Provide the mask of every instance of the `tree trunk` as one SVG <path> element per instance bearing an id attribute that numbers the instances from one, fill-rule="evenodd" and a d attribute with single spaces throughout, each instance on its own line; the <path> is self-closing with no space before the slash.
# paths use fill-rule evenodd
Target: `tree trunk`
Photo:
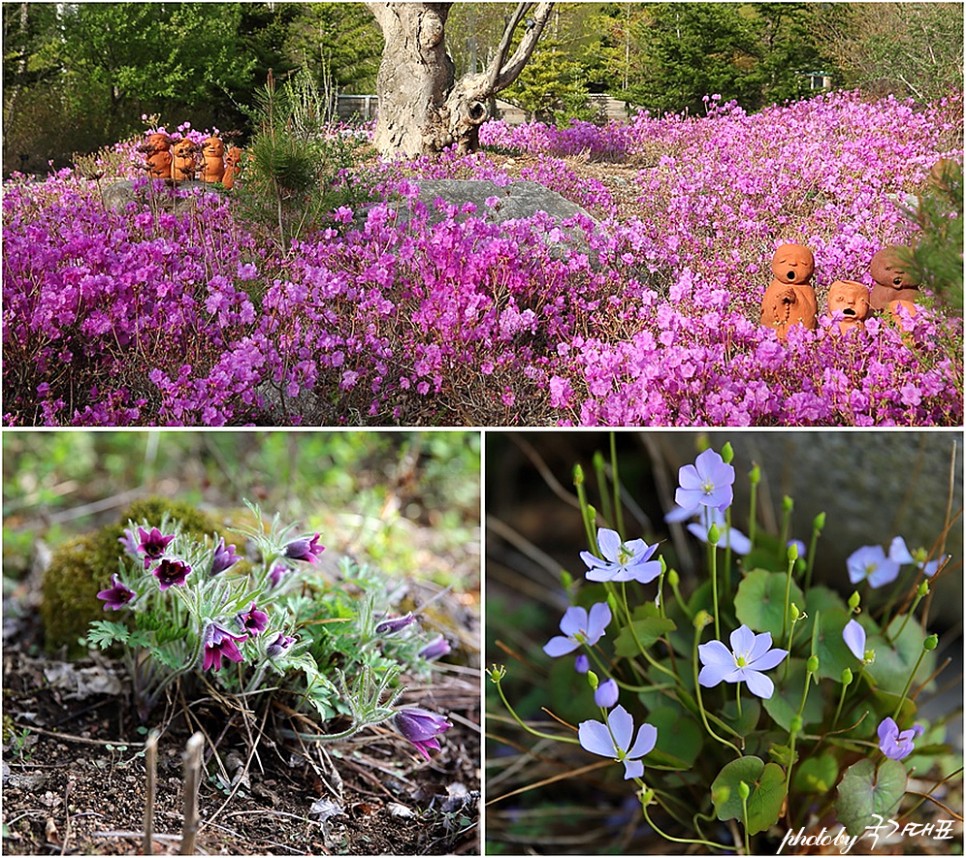
<path id="1" fill-rule="evenodd" d="M 368 6 L 382 30 L 385 44 L 377 80 L 379 114 L 373 143 L 382 154 L 412 156 L 436 153 L 455 143 L 461 153 L 478 149 L 478 128 L 490 115 L 488 101 L 515 81 L 531 55 L 554 3 L 520 3 L 506 28 L 498 50 L 486 71 L 467 74 L 455 82 L 454 64 L 445 50 L 445 24 L 452 3 L 368 2 Z M 508 58 L 514 31 L 532 9 L 533 14 L 515 52 Z"/>

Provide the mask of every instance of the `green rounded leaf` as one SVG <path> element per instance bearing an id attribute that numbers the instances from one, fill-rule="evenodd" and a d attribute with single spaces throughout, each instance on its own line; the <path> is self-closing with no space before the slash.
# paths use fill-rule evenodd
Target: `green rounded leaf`
<path id="1" fill-rule="evenodd" d="M 718 820 L 736 819 L 747 825 L 749 836 L 765 830 L 778 821 L 785 795 L 785 775 L 781 767 L 773 763 L 765 764 L 759 757 L 747 756 L 728 763 L 719 773 L 711 785 L 712 799 Z M 748 818 L 746 822 L 738 786 L 743 780 L 751 789 L 747 803 Z"/>
<path id="2" fill-rule="evenodd" d="M 879 817 L 889 819 L 900 803 L 905 791 L 907 780 L 906 770 L 899 761 L 887 759 L 881 762 L 877 768 L 870 759 L 863 759 L 851 766 L 845 773 L 839 786 L 836 807 L 839 820 L 851 835 L 859 835 Z"/>
<path id="3" fill-rule="evenodd" d="M 779 639 L 782 633 L 785 604 L 786 574 L 757 569 L 748 574 L 740 583 L 734 601 L 735 611 L 739 622 L 746 625 L 756 633 L 771 632 L 775 645 L 783 645 Z M 788 601 L 804 605 L 804 596 L 796 583 L 792 581 Z"/>
<path id="4" fill-rule="evenodd" d="M 793 782 L 796 790 L 804 792 L 823 794 L 830 793 L 838 778 L 839 770 L 835 756 L 830 751 L 819 756 L 806 759 L 795 771 Z"/>

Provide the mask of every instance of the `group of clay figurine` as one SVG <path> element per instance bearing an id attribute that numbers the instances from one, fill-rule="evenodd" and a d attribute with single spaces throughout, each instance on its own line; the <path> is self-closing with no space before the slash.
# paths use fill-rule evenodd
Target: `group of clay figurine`
<path id="1" fill-rule="evenodd" d="M 916 314 L 915 302 L 919 294 L 919 287 L 905 269 L 901 249 L 895 246 L 887 246 L 875 253 L 870 264 L 870 272 L 875 282 L 871 289 L 861 282 L 837 279 L 828 288 L 827 315 L 837 321 L 839 331 L 845 333 L 851 328 L 863 324 L 873 311 L 889 311 L 895 314 L 900 305 L 910 314 Z M 798 323 L 813 331 L 818 325 L 818 308 L 815 290 L 810 282 L 815 270 L 814 256 L 808 248 L 797 244 L 784 244 L 777 249 L 772 261 L 773 279 L 764 294 L 761 306 L 761 323 L 776 330 L 780 339 L 784 339 L 790 327 Z"/>
<path id="2" fill-rule="evenodd" d="M 176 183 L 196 179 L 208 183 L 219 183 L 227 189 L 231 189 L 240 170 L 242 150 L 233 146 L 226 151 L 223 141 L 216 136 L 211 136 L 200 145 L 185 137 L 175 142 L 166 133 L 157 132 L 149 135 L 146 141 L 138 150 L 147 155 L 145 164 L 149 178 L 161 179 Z"/>

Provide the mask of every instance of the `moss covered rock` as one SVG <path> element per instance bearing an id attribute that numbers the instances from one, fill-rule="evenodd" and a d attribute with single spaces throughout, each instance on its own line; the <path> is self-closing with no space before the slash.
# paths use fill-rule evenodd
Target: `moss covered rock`
<path id="1" fill-rule="evenodd" d="M 123 550 L 119 542 L 129 521 L 141 522 L 158 527 L 164 517 L 180 523 L 183 532 L 199 537 L 216 533 L 219 529 L 211 517 L 190 504 L 154 497 L 133 502 L 121 515 L 117 524 L 107 525 L 94 533 L 74 538 L 58 548 L 43 578 L 41 612 L 45 633 L 45 644 L 48 651 L 58 651 L 65 647 L 69 656 L 76 657 L 84 654 L 87 648 L 79 642 L 85 637 L 91 621 L 104 618 L 103 603 L 96 598 L 97 592 L 109 586 L 111 574 L 116 571 Z"/>

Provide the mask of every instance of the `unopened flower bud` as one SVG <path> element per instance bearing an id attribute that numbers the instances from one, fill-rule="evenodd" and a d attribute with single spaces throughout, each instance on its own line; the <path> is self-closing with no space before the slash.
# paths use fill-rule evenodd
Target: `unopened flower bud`
<path id="1" fill-rule="evenodd" d="M 747 800 L 750 795 L 750 786 L 743 780 L 739 782 L 738 789 L 739 795 L 743 800 Z"/>
<path id="2" fill-rule="evenodd" d="M 923 643 L 923 649 L 926 651 L 931 651 L 936 649 L 938 645 L 938 637 L 936 634 L 932 634 L 925 639 Z"/>
<path id="3" fill-rule="evenodd" d="M 782 500 L 782 508 L 784 512 L 791 512 L 794 507 L 794 502 L 792 497 L 785 495 Z"/>
<path id="4" fill-rule="evenodd" d="M 793 601 L 789 608 L 790 618 L 793 623 L 798 621 L 801 616 L 801 612 L 797 606 Z"/>
<path id="5" fill-rule="evenodd" d="M 853 675 L 851 670 L 847 667 L 843 669 L 841 676 L 841 681 L 843 685 L 847 686 L 851 684 L 853 680 Z"/>
<path id="6" fill-rule="evenodd" d="M 861 598 L 858 591 L 854 591 L 852 595 L 848 598 L 848 606 L 851 612 L 856 612 L 859 606 Z"/>
<path id="7" fill-rule="evenodd" d="M 402 617 L 385 620 L 379 623 L 375 627 L 375 634 L 388 635 L 393 634 L 407 627 L 416 621 L 416 617 L 410 613 Z"/>
<path id="8" fill-rule="evenodd" d="M 679 574 L 673 567 L 667 573 L 667 580 L 671 587 L 674 588 L 678 586 L 680 578 Z"/>
<path id="9" fill-rule="evenodd" d="M 587 679 L 590 686 L 592 690 L 596 691 L 599 686 L 599 678 L 596 673 L 592 671 L 588 671 L 587 675 Z"/>
<path id="10" fill-rule="evenodd" d="M 787 548 L 787 557 L 790 562 L 793 562 L 797 560 L 799 556 L 799 550 L 798 545 L 796 541 L 791 541 Z"/>
<path id="11" fill-rule="evenodd" d="M 716 545 L 720 538 L 720 532 L 716 524 L 712 523 L 709 529 L 708 534 L 708 542 L 712 545 Z"/>
<path id="12" fill-rule="evenodd" d="M 574 668 L 577 673 L 586 674 L 589 670 L 589 657 L 585 654 L 582 653 L 577 655 L 575 659 Z"/>
<path id="13" fill-rule="evenodd" d="M 749 483 L 752 485 L 756 485 L 760 483 L 761 475 L 761 468 L 756 464 L 754 464 L 748 475 Z"/>
<path id="14" fill-rule="evenodd" d="M 708 611 L 702 609 L 696 613 L 693 620 L 693 624 L 696 629 L 702 629 L 713 621 L 713 619 Z"/>
<path id="15" fill-rule="evenodd" d="M 720 453 L 722 459 L 725 464 L 729 464 L 733 461 L 734 455 L 734 451 L 730 442 L 726 442 L 723 446 Z"/>
<path id="16" fill-rule="evenodd" d="M 813 674 L 818 672 L 820 663 L 818 656 L 813 655 L 808 658 L 806 663 L 807 671 Z"/>
<path id="17" fill-rule="evenodd" d="M 819 532 L 823 530 L 826 522 L 826 513 L 823 511 L 816 515 L 813 521 L 813 529 Z"/>
<path id="18" fill-rule="evenodd" d="M 616 681 L 612 679 L 608 679 L 599 685 L 594 694 L 595 704 L 604 709 L 609 709 L 616 705 L 619 698 L 619 690 Z"/>
<path id="19" fill-rule="evenodd" d="M 790 728 L 790 732 L 797 734 L 801 732 L 803 727 L 803 722 L 801 716 L 796 715 L 791 719 Z"/>
<path id="20" fill-rule="evenodd" d="M 585 480 L 582 466 L 579 464 L 575 464 L 573 471 L 573 480 L 576 487 L 583 484 Z"/>
<path id="21" fill-rule="evenodd" d="M 917 595 L 920 599 L 925 596 L 929 593 L 929 587 L 928 582 L 925 580 L 921 582 L 917 591 Z"/>
<path id="22" fill-rule="evenodd" d="M 565 591 L 569 591 L 573 584 L 573 576 L 566 570 L 561 570 L 560 576 L 562 587 Z"/>

